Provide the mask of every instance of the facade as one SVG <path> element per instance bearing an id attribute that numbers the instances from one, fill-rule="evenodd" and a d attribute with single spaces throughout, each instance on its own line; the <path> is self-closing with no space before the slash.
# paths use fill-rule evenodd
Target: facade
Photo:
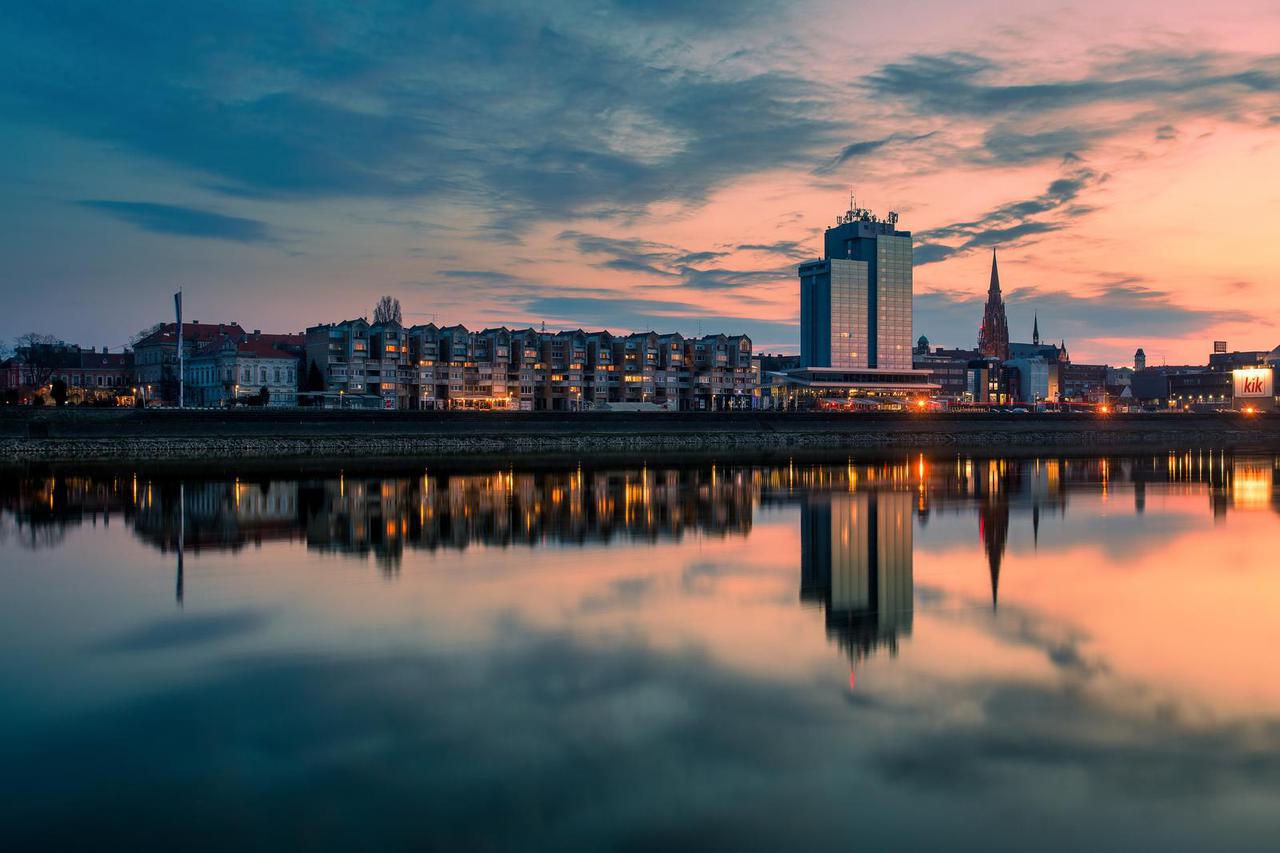
<path id="1" fill-rule="evenodd" d="M 1182 372 L 1170 374 L 1168 378 L 1168 399 L 1170 407 L 1180 409 L 1227 409 L 1231 407 L 1233 396 L 1233 372 L 1198 369 L 1193 372 Z"/>
<path id="2" fill-rule="evenodd" d="M 931 396 L 939 387 L 930 381 L 929 371 L 914 369 L 912 345 L 912 235 L 897 228 L 897 214 L 891 213 L 884 221 L 853 204 L 824 235 L 824 258 L 799 265 L 801 308 L 801 352 L 799 368 L 762 374 L 772 406 L 785 409 L 848 408 L 883 405 L 900 406 L 906 398 Z"/>
<path id="3" fill-rule="evenodd" d="M 898 230 L 895 213 L 883 222 L 864 209 L 850 208 L 825 235 L 825 258 L 799 265 L 801 301 L 801 366 L 811 368 L 911 370 L 912 295 L 912 233 Z"/>
<path id="4" fill-rule="evenodd" d="M 272 336 L 278 343 L 250 335 L 237 338 L 229 336 L 208 343 L 184 360 L 185 405 L 201 407 L 224 407 L 252 402 L 273 407 L 291 407 L 297 405 L 299 354 L 301 339 L 296 336 Z M 268 391 L 265 402 L 260 399 L 263 388 Z"/>
<path id="5" fill-rule="evenodd" d="M 1010 389 L 1014 401 L 1031 405 L 1043 403 L 1053 399 L 1050 394 L 1050 366 L 1042 357 L 1015 358 L 1005 362 L 1006 368 L 1012 371 L 1010 378 Z"/>
<path id="6" fill-rule="evenodd" d="M 992 261 L 988 296 L 978 338 L 978 348 L 981 356 L 998 358 L 1003 361 L 1010 358 L 1009 337 L 1007 319 L 999 282 L 996 254 L 993 248 Z M 1036 342 L 1038 346 L 1038 319 L 1037 317 Z"/>
<path id="7" fill-rule="evenodd" d="M 619 404 L 655 406 L 667 410 L 714 410 L 750 408 L 757 374 L 752 364 L 751 341 L 747 336 L 708 335 L 697 339 L 653 332 L 625 335 L 579 330 L 553 332 L 498 327 L 476 332 L 460 325 L 438 328 L 434 323 L 406 328 L 357 320 L 308 328 L 306 335 L 306 376 L 314 365 L 323 387 L 303 389 L 303 398 L 330 407 L 398 409 L 487 409 L 541 411 L 576 411 Z"/>
<path id="8" fill-rule="evenodd" d="M 175 323 L 167 323 L 134 343 L 135 379 L 145 400 L 166 403 L 178 403 L 178 378 L 177 327 Z M 182 325 L 184 359 L 193 355 L 199 349 L 226 336 L 241 337 L 245 335 L 245 330 L 235 323 L 206 324 L 195 321 Z"/>
<path id="9" fill-rule="evenodd" d="M 979 357 L 976 350 L 949 350 L 939 346 L 930 353 L 927 339 L 922 336 L 913 356 L 913 367 L 918 370 L 926 370 L 930 372 L 931 381 L 939 386 L 938 396 L 949 401 L 968 401 L 968 369 L 970 362 Z"/>
<path id="10" fill-rule="evenodd" d="M 69 401 L 77 403 L 114 402 L 117 398 L 132 397 L 134 381 L 134 353 L 126 351 L 111 354 L 105 347 L 100 351 L 93 347 L 86 349 L 74 344 L 56 343 L 20 348 L 14 357 L 6 360 L 0 368 L 0 388 L 6 391 L 33 393 L 46 391 L 53 381 L 61 380 L 67 385 Z"/>
<path id="11" fill-rule="evenodd" d="M 1107 398 L 1107 367 L 1102 365 L 1074 364 L 1068 363 L 1060 367 L 1060 399 L 1068 402 L 1105 403 Z"/>

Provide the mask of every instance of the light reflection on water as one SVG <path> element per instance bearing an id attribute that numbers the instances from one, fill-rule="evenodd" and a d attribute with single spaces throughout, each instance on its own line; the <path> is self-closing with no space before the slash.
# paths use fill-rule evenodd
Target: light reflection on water
<path id="1" fill-rule="evenodd" d="M 772 847 L 858 842 L 899 846 L 1267 848 L 1280 824 L 1280 670 L 1273 661 L 1280 582 L 1272 552 L 1280 524 L 1275 458 L 1176 453 L 1136 459 L 931 459 L 805 464 L 309 475 L 17 474 L 0 485 L 0 680 L 8 701 L 0 713 L 0 818 L 18 843 L 149 847 L 366 846 L 463 848 Z"/>

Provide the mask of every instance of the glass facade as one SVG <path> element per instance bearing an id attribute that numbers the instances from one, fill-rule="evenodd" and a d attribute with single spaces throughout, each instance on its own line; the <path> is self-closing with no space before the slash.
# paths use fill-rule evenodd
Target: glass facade
<path id="1" fill-rule="evenodd" d="M 912 369 L 912 236 L 881 221 L 853 221 L 828 230 L 826 239 L 827 259 L 800 265 L 801 293 L 801 364 L 808 367 Z"/>
<path id="2" fill-rule="evenodd" d="M 860 261 L 834 260 L 829 262 L 831 283 L 831 320 L 829 332 L 831 357 L 826 367 L 868 367 L 869 350 L 868 295 L 869 264 Z"/>
<path id="3" fill-rule="evenodd" d="M 897 236 L 879 235 L 876 239 L 876 366 L 883 369 L 912 369 L 912 300 L 913 290 L 912 267 L 912 242 L 910 236 Z"/>

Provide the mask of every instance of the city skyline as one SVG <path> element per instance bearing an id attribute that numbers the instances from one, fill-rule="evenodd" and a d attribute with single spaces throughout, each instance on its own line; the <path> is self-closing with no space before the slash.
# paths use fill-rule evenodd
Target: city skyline
<path id="1" fill-rule="evenodd" d="M 445 316 L 476 329 L 496 325 L 749 334 L 759 351 L 800 350 L 796 265 L 822 256 L 822 235 L 854 186 L 861 206 L 898 211 L 916 242 L 914 332 L 941 346 L 973 347 L 994 248 L 998 248 L 1011 339 L 1028 340 L 1035 316 L 1047 340 L 1066 339 L 1077 361 L 1128 364 L 1140 346 L 1153 364 L 1200 363 L 1216 338 L 1238 349 L 1270 349 L 1278 341 L 1270 284 L 1280 261 L 1269 235 L 1280 201 L 1266 179 L 1280 164 L 1280 56 L 1273 51 L 1280 11 L 1265 3 L 1132 5 L 1068 10 L 1041 4 L 910 4 L 911 29 L 884 9 L 857 9 L 858 27 L 814 26 L 850 11 L 834 4 L 655 6 L 619 3 L 512 4 L 418 11 L 377 7 L 324 18 L 285 6 L 270 13 L 237 3 L 203 12 L 122 4 L 101 15 L 30 5 L 0 27 L 7 64 L 0 91 L 6 101 L 5 311 L 0 340 L 37 330 L 86 345 L 121 347 L 139 330 L 170 317 L 169 296 L 182 287 L 189 317 L 287 333 L 367 311 L 384 292 L 401 298 L 409 325 Z"/>

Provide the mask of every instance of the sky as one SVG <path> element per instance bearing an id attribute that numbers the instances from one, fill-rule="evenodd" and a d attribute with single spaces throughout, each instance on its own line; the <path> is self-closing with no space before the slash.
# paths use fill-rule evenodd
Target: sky
<path id="1" fill-rule="evenodd" d="M 1280 6 L 1272 2 L 811 2 L 639 0 L 435 3 L 141 2 L 14 2 L 0 27 L 0 340 L 38 331 L 83 344 L 116 348 L 171 313 L 171 293 L 182 287 L 187 318 L 280 332 L 369 314 L 382 293 L 400 298 L 407 322 L 750 334 L 758 351 L 798 351 L 798 261 L 819 256 L 822 232 L 850 203 L 899 216 L 916 241 L 914 333 L 946 346 L 974 346 L 994 248 L 998 250 L 1012 338 L 1029 340 L 1034 316 L 1045 339 L 1066 341 L 1073 360 L 1127 364 L 1141 345 L 1152 364 L 1203 363 L 1217 338 L 1240 350 L 1280 345 L 1280 239 Z"/>

